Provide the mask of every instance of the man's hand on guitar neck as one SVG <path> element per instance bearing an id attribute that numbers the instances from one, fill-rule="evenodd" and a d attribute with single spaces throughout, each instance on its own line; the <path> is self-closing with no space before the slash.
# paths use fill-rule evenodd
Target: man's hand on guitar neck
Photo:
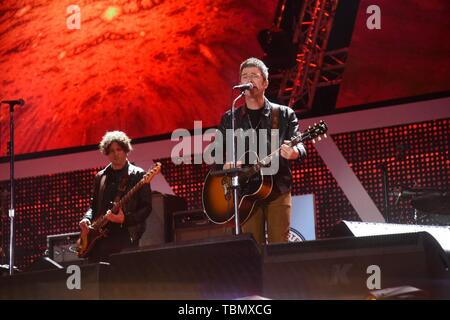
<path id="1" fill-rule="evenodd" d="M 111 222 L 121 224 L 124 222 L 125 218 L 124 212 L 123 212 L 122 208 L 120 208 L 118 213 L 116 214 L 114 214 L 110 211 L 112 210 L 108 210 L 105 216 L 106 219 Z"/>
<path id="2" fill-rule="evenodd" d="M 298 158 L 299 156 L 299 151 L 296 146 L 291 147 L 287 144 L 291 141 L 288 140 L 285 140 L 283 144 L 281 146 L 281 156 L 286 159 L 289 160 L 294 160 Z"/>

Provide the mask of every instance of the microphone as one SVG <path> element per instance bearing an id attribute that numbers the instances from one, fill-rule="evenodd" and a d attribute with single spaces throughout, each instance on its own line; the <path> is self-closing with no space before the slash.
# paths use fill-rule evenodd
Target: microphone
<path id="1" fill-rule="evenodd" d="M 4 104 L 9 104 L 11 106 L 18 105 L 22 106 L 26 103 L 25 102 L 23 99 L 20 99 L 16 100 L 4 100 L 0 102 Z"/>
<path id="2" fill-rule="evenodd" d="M 233 89 L 237 89 L 241 91 L 250 90 L 254 88 L 254 85 L 251 83 L 245 83 L 247 84 L 242 84 L 234 86 Z"/>

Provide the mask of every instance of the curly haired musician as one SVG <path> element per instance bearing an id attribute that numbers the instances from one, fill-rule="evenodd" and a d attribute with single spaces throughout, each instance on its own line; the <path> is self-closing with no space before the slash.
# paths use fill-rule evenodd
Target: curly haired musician
<path id="1" fill-rule="evenodd" d="M 268 86 L 268 68 L 261 60 L 254 58 L 249 58 L 240 65 L 240 84 L 252 83 L 253 88 L 245 91 L 245 105 L 236 110 L 236 129 L 240 128 L 244 131 L 252 129 L 258 132 L 262 130 L 270 130 L 267 136 L 268 153 L 272 152 L 270 136 L 274 133 L 273 129 L 279 129 L 279 146 L 281 146 L 278 171 L 273 177 L 273 188 L 270 196 L 262 201 L 258 201 L 250 217 L 242 226 L 242 232 L 252 234 L 257 242 L 261 244 L 267 243 L 287 242 L 289 237 L 291 206 L 291 192 L 292 176 L 288 160 L 297 160 L 306 156 L 306 150 L 302 144 L 291 147 L 284 143 L 300 133 L 296 113 L 290 107 L 274 104 L 263 95 Z M 218 129 L 225 137 L 226 129 L 231 129 L 231 110 L 223 115 Z M 228 162 L 222 167 L 226 169 L 231 166 Z M 261 141 L 257 141 L 256 145 L 261 146 Z M 259 134 L 256 139 L 261 139 Z M 265 236 L 267 230 L 267 240 Z"/>
<path id="2" fill-rule="evenodd" d="M 150 184 L 147 184 L 127 203 L 126 208 L 121 208 L 117 214 L 113 214 L 110 209 L 113 202 L 115 202 L 134 186 L 145 174 L 144 170 L 131 164 L 128 160 L 127 155 L 132 149 L 131 141 L 125 133 L 120 131 L 110 131 L 104 135 L 99 145 L 100 152 L 107 156 L 110 162 L 108 166 L 96 174 L 94 184 L 90 207 L 80 222 L 80 229 L 86 229 L 99 215 L 107 213 L 105 216 L 108 221 L 107 230 L 108 236 L 97 241 L 89 255 L 89 261 L 105 261 L 111 253 L 118 252 L 126 248 L 136 247 L 141 236 L 145 228 L 145 221 L 152 209 Z"/>

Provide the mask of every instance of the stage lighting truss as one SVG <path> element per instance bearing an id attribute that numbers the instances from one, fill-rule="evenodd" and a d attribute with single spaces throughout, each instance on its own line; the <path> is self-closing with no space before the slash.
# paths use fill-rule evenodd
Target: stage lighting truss
<path id="1" fill-rule="evenodd" d="M 337 7 L 339 0 L 304 0 L 301 7 L 301 11 L 296 22 L 292 42 L 297 48 L 296 63 L 294 67 L 286 70 L 281 70 L 277 73 L 271 74 L 270 79 L 280 83 L 277 96 L 279 102 L 288 105 L 299 112 L 305 112 L 311 110 L 317 87 L 322 87 L 339 84 L 341 82 L 347 56 L 348 48 L 342 48 L 335 50 L 326 52 L 328 41 Z M 286 5 L 286 0 L 280 0 L 279 9 L 275 18 L 275 27 L 280 26 Z"/>

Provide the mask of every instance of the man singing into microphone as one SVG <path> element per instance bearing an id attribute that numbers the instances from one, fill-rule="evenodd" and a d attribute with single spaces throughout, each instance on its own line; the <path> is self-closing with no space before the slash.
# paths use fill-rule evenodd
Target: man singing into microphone
<path id="1" fill-rule="evenodd" d="M 278 169 L 273 176 L 273 189 L 269 197 L 261 201 L 257 201 L 250 217 L 242 226 L 242 233 L 251 233 L 259 244 L 287 242 L 289 235 L 291 208 L 291 192 L 292 176 L 289 164 L 289 160 L 295 161 L 306 156 L 306 150 L 302 144 L 291 147 L 286 144 L 293 137 L 299 135 L 298 122 L 295 112 L 291 108 L 270 102 L 264 95 L 265 91 L 268 86 L 268 69 L 262 61 L 256 58 L 249 58 L 240 65 L 240 86 L 234 87 L 245 91 L 245 104 L 236 110 L 235 121 L 235 129 L 241 128 L 244 132 L 252 129 L 256 131 L 267 130 L 268 135 L 255 135 L 258 140 L 265 136 L 267 141 L 257 141 L 253 145 L 260 146 L 267 145 L 268 155 L 271 151 L 271 136 L 279 130 L 278 142 L 281 149 L 278 155 L 279 165 Z M 223 115 L 218 129 L 224 138 L 227 130 L 232 128 L 232 122 L 231 110 Z M 224 169 L 229 168 L 231 164 L 225 162 Z M 231 150 L 227 145 L 224 150 L 225 155 L 227 150 Z M 225 159 L 233 159 L 228 154 Z M 244 142 L 246 149 L 249 144 Z"/>

